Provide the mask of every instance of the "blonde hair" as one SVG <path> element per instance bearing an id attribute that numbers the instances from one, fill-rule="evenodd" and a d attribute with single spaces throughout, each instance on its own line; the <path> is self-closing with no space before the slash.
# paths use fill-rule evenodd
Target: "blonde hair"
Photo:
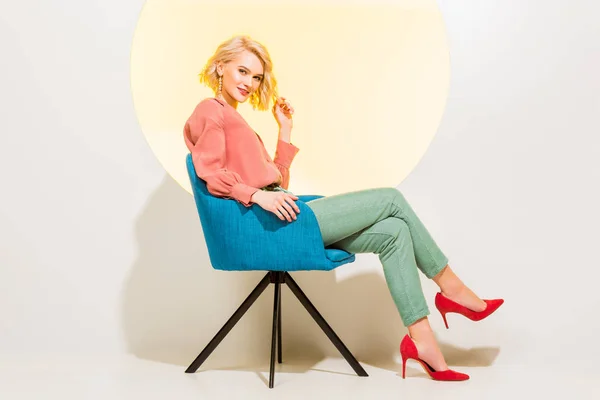
<path id="1" fill-rule="evenodd" d="M 216 93 L 218 89 L 218 80 L 217 65 L 219 62 L 228 63 L 234 59 L 246 49 L 256 55 L 262 61 L 263 67 L 263 77 L 257 90 L 251 94 L 249 101 L 253 109 L 264 111 L 269 109 L 271 100 L 275 101 L 277 94 L 277 82 L 272 71 L 273 65 L 269 54 L 265 46 L 246 35 L 237 35 L 220 44 L 214 54 L 207 62 L 199 76 L 200 82 L 206 85 Z"/>

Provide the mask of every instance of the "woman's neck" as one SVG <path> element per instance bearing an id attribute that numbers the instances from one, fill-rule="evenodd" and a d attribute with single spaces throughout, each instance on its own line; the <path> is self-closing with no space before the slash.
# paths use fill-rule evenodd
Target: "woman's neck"
<path id="1" fill-rule="evenodd" d="M 224 102 L 232 107 L 237 110 L 238 102 L 232 99 L 229 101 L 224 97 L 222 93 L 218 95 L 217 94 L 216 98 L 223 101 Z"/>

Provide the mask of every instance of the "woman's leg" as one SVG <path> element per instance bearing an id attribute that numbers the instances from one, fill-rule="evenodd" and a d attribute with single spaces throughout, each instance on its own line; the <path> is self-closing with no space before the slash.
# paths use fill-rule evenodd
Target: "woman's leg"
<path id="1" fill-rule="evenodd" d="M 352 253 L 374 253 L 378 255 L 383 267 L 384 275 L 391 295 L 405 326 L 410 326 L 418 320 L 426 317 L 430 313 L 422 291 L 420 279 L 413 249 L 413 242 L 407 224 L 399 218 L 388 217 L 333 244 L 332 247 L 343 249 Z"/>
<path id="2" fill-rule="evenodd" d="M 435 370 L 444 370 L 448 368 L 431 329 L 427 317 L 430 313 L 422 290 L 415 257 L 413 241 L 408 226 L 403 220 L 393 217 L 388 217 L 363 230 L 332 244 L 332 247 L 340 248 L 353 253 L 374 253 L 378 255 L 383 267 L 385 278 L 392 298 L 398 310 L 404 325 L 408 327 L 409 333 L 416 345 L 421 358 L 430 364 Z"/>
<path id="3" fill-rule="evenodd" d="M 413 239 L 415 259 L 418 268 L 430 279 L 439 273 L 448 263 L 448 259 L 435 242 L 400 191 L 394 188 L 375 188 L 340 194 L 322 198 L 306 203 L 314 212 L 318 222 L 325 246 L 328 246 L 362 230 L 384 219 L 393 217 L 404 221 Z"/>
<path id="4" fill-rule="evenodd" d="M 435 339 L 427 318 L 429 311 L 422 291 L 417 269 L 421 270 L 424 274 L 449 288 L 454 287 L 453 274 L 447 265 L 447 258 L 438 247 L 401 193 L 393 188 L 381 188 L 353 192 L 314 200 L 306 204 L 313 210 L 318 221 L 325 245 L 342 249 L 354 253 L 374 253 L 379 255 L 389 289 L 403 322 L 417 346 L 421 358 L 438 370 L 446 370 L 447 366 Z"/>
<path id="5" fill-rule="evenodd" d="M 391 217 L 402 220 L 406 225 L 413 240 L 414 256 L 418 268 L 430 279 L 437 275 L 447 265 L 448 259 L 438 246 L 400 191 L 394 188 L 375 188 L 325 197 L 308 202 L 307 204 L 313 211 L 318 221 L 325 246 L 330 245 L 365 229 L 380 221 Z"/>
<path id="6" fill-rule="evenodd" d="M 485 303 L 468 288 L 463 283 L 447 265 L 448 259 L 440 249 L 401 192 L 394 188 L 375 188 L 325 197 L 311 201 L 307 204 L 313 211 L 317 217 L 325 245 L 329 246 L 338 241 L 362 230 L 377 222 L 389 217 L 399 218 L 406 223 L 412 237 L 415 260 L 418 268 L 438 285 L 445 296 L 474 311 L 480 311 L 486 308 Z"/>

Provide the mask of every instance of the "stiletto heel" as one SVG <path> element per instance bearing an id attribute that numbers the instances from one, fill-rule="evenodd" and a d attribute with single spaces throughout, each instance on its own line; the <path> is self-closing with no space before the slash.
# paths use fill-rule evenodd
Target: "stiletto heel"
<path id="1" fill-rule="evenodd" d="M 462 315 L 473 321 L 479 321 L 484 319 L 494 312 L 504 303 L 504 299 L 484 300 L 487 305 L 485 310 L 478 312 L 469 309 L 443 296 L 441 292 L 437 292 L 435 299 L 435 305 L 442 316 L 447 330 L 449 327 L 447 321 L 446 314 L 451 313 L 457 313 Z"/>
<path id="2" fill-rule="evenodd" d="M 444 323 L 446 328 L 449 329 L 448 323 L 446 317 L 446 313 L 444 312 L 445 313 L 441 313 Z"/>
<path id="3" fill-rule="evenodd" d="M 406 361 L 409 359 L 413 359 L 420 363 L 423 368 L 432 379 L 440 381 L 459 381 L 468 380 L 469 376 L 466 374 L 451 370 L 437 371 L 426 362 L 419 358 L 418 350 L 412 339 L 407 333 L 401 342 L 400 351 L 403 362 L 402 376 L 405 380 Z"/>

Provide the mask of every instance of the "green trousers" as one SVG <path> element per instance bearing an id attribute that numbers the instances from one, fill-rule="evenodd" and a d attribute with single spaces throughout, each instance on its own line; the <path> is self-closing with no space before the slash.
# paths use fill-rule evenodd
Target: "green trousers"
<path id="1" fill-rule="evenodd" d="M 407 327 L 430 313 L 422 291 L 418 270 L 429 278 L 435 277 L 447 264 L 449 259 L 442 252 L 400 191 L 394 188 L 374 188 L 320 198 L 307 203 L 314 213 L 318 221 L 325 246 L 339 248 L 352 253 L 376 253 L 382 264 L 385 278 L 389 289 L 403 322 Z"/>

